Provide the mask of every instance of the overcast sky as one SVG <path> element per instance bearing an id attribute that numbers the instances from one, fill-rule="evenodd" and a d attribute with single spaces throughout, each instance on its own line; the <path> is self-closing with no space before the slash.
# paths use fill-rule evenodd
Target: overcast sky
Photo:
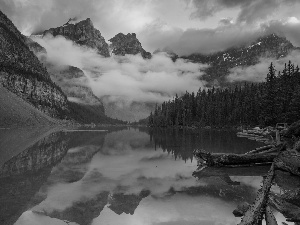
<path id="1" fill-rule="evenodd" d="M 177 53 L 181 55 L 197 52 L 209 52 L 222 50 L 231 46 L 251 41 L 264 33 L 275 32 L 285 35 L 295 46 L 300 46 L 300 0 L 295 0 L 0 0 L 0 8 L 14 23 L 23 33 L 27 35 L 33 32 L 39 31 L 63 25 L 70 18 L 76 17 L 82 19 L 91 18 L 95 26 L 107 40 L 119 32 L 128 33 L 136 33 L 144 48 L 151 52 L 158 48 L 170 47 Z"/>

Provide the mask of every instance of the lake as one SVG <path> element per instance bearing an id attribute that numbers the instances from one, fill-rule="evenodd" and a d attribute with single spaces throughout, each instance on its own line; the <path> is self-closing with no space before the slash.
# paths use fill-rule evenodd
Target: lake
<path id="1" fill-rule="evenodd" d="M 258 170 L 252 171 L 248 168 L 244 169 L 230 169 L 197 173 L 193 173 L 197 168 L 197 163 L 192 154 L 194 149 L 204 149 L 211 152 L 220 153 L 244 153 L 264 144 L 242 138 L 238 138 L 235 131 L 197 130 L 150 130 L 146 128 L 113 127 L 103 127 L 93 131 L 71 130 L 60 131 L 55 129 L 22 129 L 0 130 L 1 167 L 0 176 L 0 224 L 33 225 L 63 225 L 67 224 L 92 225 L 204 225 L 236 224 L 241 220 L 233 216 L 232 211 L 241 203 L 246 201 L 252 203 L 261 184 L 262 176 L 269 168 L 263 166 Z M 281 215 L 276 214 L 278 221 L 284 221 Z"/>

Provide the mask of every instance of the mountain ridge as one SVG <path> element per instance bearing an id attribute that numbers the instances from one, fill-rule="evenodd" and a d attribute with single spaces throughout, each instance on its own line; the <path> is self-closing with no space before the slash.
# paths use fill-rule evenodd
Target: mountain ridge
<path id="1" fill-rule="evenodd" d="M 133 55 L 140 54 L 145 59 L 150 59 L 152 56 L 150 52 L 146 52 L 143 48 L 140 42 L 137 38 L 135 33 L 129 33 L 125 36 L 123 33 L 119 33 L 109 40 L 112 44 L 110 46 L 112 53 L 116 55 L 120 55 L 125 56 L 125 54 L 129 54 Z"/>
<path id="2" fill-rule="evenodd" d="M 86 46 L 97 50 L 99 54 L 105 57 L 109 57 L 110 56 L 109 51 L 109 47 L 104 38 L 101 34 L 100 31 L 95 28 L 90 18 L 86 19 L 74 24 L 73 23 L 69 23 L 70 19 L 65 25 L 54 28 L 51 28 L 47 30 L 43 31 L 43 36 L 49 35 L 49 34 L 53 36 L 54 37 L 60 35 L 82 46 Z"/>
<path id="3" fill-rule="evenodd" d="M 229 75 L 231 69 L 235 67 L 245 67 L 252 66 L 258 63 L 261 58 L 270 58 L 277 59 L 285 57 L 289 54 L 294 50 L 299 50 L 300 48 L 293 46 L 293 44 L 284 37 L 281 37 L 273 33 L 268 35 L 262 36 L 257 39 L 249 45 L 228 48 L 227 50 L 209 54 L 193 54 L 186 56 L 180 57 L 195 63 L 200 63 L 207 64 L 210 66 L 203 71 L 205 72 L 204 79 L 212 82 L 215 79 L 219 79 L 223 82 L 226 82 L 226 76 Z"/>
<path id="4" fill-rule="evenodd" d="M 58 85 L 53 81 L 44 64 L 36 55 L 42 53 L 46 54 L 46 50 L 41 46 L 29 38 L 22 35 L 12 22 L 0 10 L 0 70 L 1 100 L 0 114 L 1 116 L 0 126 L 10 126 L 17 125 L 22 126 L 49 125 L 61 123 L 67 124 L 72 123 L 123 123 L 123 121 L 115 120 L 104 115 L 104 108 L 102 104 L 98 104 L 98 106 L 82 105 L 69 101 L 66 95 Z M 90 90 L 83 89 L 83 92 L 92 95 Z M 76 91 L 75 95 L 79 93 Z"/>

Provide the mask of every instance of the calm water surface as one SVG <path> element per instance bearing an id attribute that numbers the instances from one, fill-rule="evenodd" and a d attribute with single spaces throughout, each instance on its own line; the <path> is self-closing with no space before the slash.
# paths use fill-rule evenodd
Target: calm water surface
<path id="1" fill-rule="evenodd" d="M 36 131 L 27 131 L 23 138 L 18 134 L 20 145 L 16 144 L 16 139 L 12 139 L 13 131 L 0 131 L 1 158 L 6 159 L 1 161 L 0 182 L 0 224 L 33 225 L 63 225 L 67 224 L 96 225 L 188 225 L 236 224 L 241 220 L 233 216 L 232 212 L 238 204 L 245 201 L 252 202 L 261 183 L 263 173 L 269 168 L 263 168 L 257 171 L 241 170 L 228 170 L 203 172 L 193 176 L 193 172 L 197 169 L 197 163 L 193 157 L 192 153 L 194 149 L 200 148 L 213 152 L 226 152 L 243 153 L 262 145 L 262 144 L 243 138 L 237 138 L 235 132 L 229 131 L 154 130 L 127 128 L 114 129 L 110 128 L 106 131 L 61 131 L 42 136 L 38 140 L 28 139 L 30 135 L 36 137 Z M 28 144 L 22 139 L 31 140 Z"/>

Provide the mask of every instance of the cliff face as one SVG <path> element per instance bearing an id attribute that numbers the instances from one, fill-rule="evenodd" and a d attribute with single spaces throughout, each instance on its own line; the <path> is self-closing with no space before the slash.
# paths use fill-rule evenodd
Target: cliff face
<path id="1" fill-rule="evenodd" d="M 0 11 L 0 84 L 26 101 L 29 102 L 37 108 L 49 115 L 55 117 L 64 118 L 64 115 L 67 110 L 67 98 L 58 86 L 55 85 L 51 80 L 47 71 L 34 54 L 34 53 L 30 51 L 26 43 L 26 38 L 22 35 L 8 18 Z"/>
<path id="2" fill-rule="evenodd" d="M 110 47 L 112 51 L 112 53 L 116 55 L 120 55 L 124 56 L 126 54 L 131 54 L 135 55 L 140 53 L 144 59 L 145 58 L 150 59 L 151 57 L 151 53 L 145 51 L 142 46 L 138 39 L 136 38 L 136 34 L 134 33 L 125 35 L 122 33 L 120 33 L 118 34 L 109 40 L 111 42 L 111 46 Z"/>
<path id="3" fill-rule="evenodd" d="M 101 101 L 98 97 L 94 95 L 91 88 L 87 85 L 88 81 L 87 77 L 85 76 L 83 71 L 76 67 L 70 66 L 66 66 L 63 68 L 57 69 L 51 65 L 47 65 L 48 70 L 52 80 L 61 87 L 63 91 L 67 96 L 69 101 L 76 102 L 80 104 L 87 105 L 92 105 L 99 108 L 99 113 L 105 114 L 104 106 Z"/>
<path id="4" fill-rule="evenodd" d="M 80 45 L 86 46 L 97 50 L 99 54 L 108 57 L 110 56 L 109 52 L 108 45 L 105 41 L 104 36 L 103 38 L 99 30 L 95 29 L 92 22 L 89 17 L 87 19 L 74 24 L 69 22 L 62 26 L 55 28 L 50 28 L 50 29 L 43 32 L 44 36 L 48 34 L 55 36 L 59 35 L 63 36 L 68 39 L 71 40 Z"/>
<path id="5" fill-rule="evenodd" d="M 93 94 L 92 89 L 88 85 L 88 80 L 83 71 L 76 67 L 67 65 L 63 66 L 57 67 L 47 62 L 47 53 L 45 49 L 40 45 L 29 38 L 27 38 L 27 45 L 29 46 L 30 50 L 34 52 L 42 63 L 45 65 L 50 76 L 52 81 L 59 86 L 67 97 L 69 102 L 69 110 L 70 108 L 69 116 L 78 121 L 87 123 L 94 122 L 106 122 L 110 119 L 105 116 L 105 110 L 101 100 Z M 92 117 L 88 118 L 90 114 L 93 114 Z M 88 114 L 84 115 L 85 114 L 88 110 Z"/>

